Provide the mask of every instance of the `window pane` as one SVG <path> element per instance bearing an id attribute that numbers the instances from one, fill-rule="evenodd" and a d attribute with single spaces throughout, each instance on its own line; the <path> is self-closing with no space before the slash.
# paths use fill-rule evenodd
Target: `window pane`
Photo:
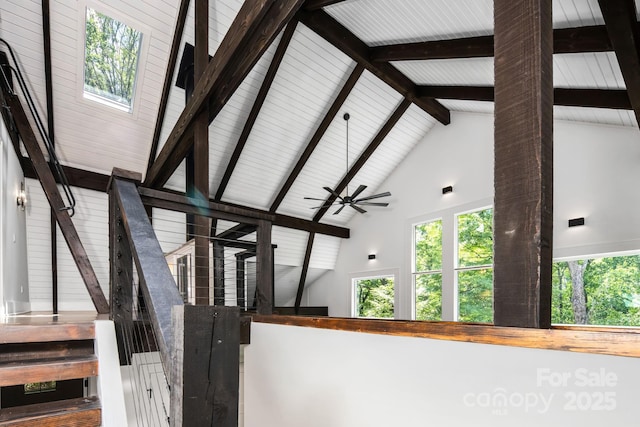
<path id="1" fill-rule="evenodd" d="M 434 321 L 441 320 L 442 316 L 442 274 L 438 273 L 434 274 L 423 274 L 415 276 L 415 305 L 416 320 L 427 320 Z"/>
<path id="2" fill-rule="evenodd" d="M 493 275 L 491 267 L 485 269 L 471 270 L 458 272 L 458 290 L 459 312 L 458 320 L 464 322 L 478 322 L 489 323 L 493 322 Z"/>
<path id="3" fill-rule="evenodd" d="M 492 264 L 493 260 L 493 225 L 492 208 L 480 211 L 463 214 L 458 216 L 458 267 L 467 267 Z"/>
<path id="4" fill-rule="evenodd" d="M 442 221 L 439 220 L 415 226 L 415 271 L 418 272 L 438 270 L 442 269 Z"/>
<path id="5" fill-rule="evenodd" d="M 553 267 L 552 310 L 552 323 L 630 326 L 640 326 L 640 255 L 589 259 L 564 262 L 554 262 Z"/>
<path id="6" fill-rule="evenodd" d="M 141 33 L 112 18 L 87 8 L 86 19 L 84 85 L 85 92 L 129 108 L 132 104 L 141 37 Z"/>
<path id="7" fill-rule="evenodd" d="M 383 277 L 355 280 L 356 305 L 356 317 L 385 318 L 394 318 L 394 278 L 391 276 L 387 277 Z"/>

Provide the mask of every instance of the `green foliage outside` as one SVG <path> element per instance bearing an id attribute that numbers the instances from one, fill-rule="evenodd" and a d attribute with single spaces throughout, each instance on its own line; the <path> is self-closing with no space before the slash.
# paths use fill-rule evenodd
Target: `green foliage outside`
<path id="1" fill-rule="evenodd" d="M 377 318 L 394 318 L 394 282 L 393 277 L 379 277 L 374 278 L 358 280 L 355 285 L 356 297 L 356 317 Z"/>
<path id="2" fill-rule="evenodd" d="M 442 267 L 442 220 L 437 220 L 431 222 L 418 225 L 415 228 L 415 270 L 418 272 L 425 272 L 425 274 L 418 274 L 414 276 L 415 284 L 415 293 L 416 315 L 416 320 L 428 320 L 432 321 L 441 320 L 442 316 L 442 274 L 438 272 Z"/>
<path id="3" fill-rule="evenodd" d="M 438 321 L 442 319 L 442 274 L 438 273 L 432 274 L 421 274 L 415 276 L 415 296 L 416 320 Z"/>
<path id="4" fill-rule="evenodd" d="M 493 262 L 493 209 L 484 210 L 458 215 L 458 267 L 471 267 L 486 266 L 486 268 L 458 271 L 458 320 L 464 322 L 478 322 L 489 323 L 493 322 L 493 276 L 491 267 Z"/>
<path id="5" fill-rule="evenodd" d="M 85 60 L 84 74 L 85 90 L 99 96 L 129 107 L 132 102 L 141 37 L 141 33 L 116 20 L 99 13 L 91 9 L 87 9 L 86 20 Z"/>
<path id="6" fill-rule="evenodd" d="M 586 297 L 587 324 L 600 325 L 640 326 L 640 255 L 592 259 L 581 263 L 589 262 L 584 270 L 584 286 Z M 575 323 L 572 295 L 573 286 L 568 262 L 555 262 L 553 266 L 552 315 L 552 323 L 561 323 L 571 324 Z"/>

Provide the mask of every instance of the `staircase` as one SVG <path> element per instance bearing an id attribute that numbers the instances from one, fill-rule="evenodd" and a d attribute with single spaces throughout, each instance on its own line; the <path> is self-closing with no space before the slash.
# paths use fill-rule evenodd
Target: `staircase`
<path id="1" fill-rule="evenodd" d="M 97 376 L 98 372 L 98 363 L 94 350 L 95 327 L 92 321 L 79 323 L 60 323 L 6 324 L 0 325 L 0 387 L 24 384 L 87 378 Z M 101 406 L 98 397 L 88 397 L 54 401 L 0 409 L 0 426 L 100 426 L 101 422 Z"/>

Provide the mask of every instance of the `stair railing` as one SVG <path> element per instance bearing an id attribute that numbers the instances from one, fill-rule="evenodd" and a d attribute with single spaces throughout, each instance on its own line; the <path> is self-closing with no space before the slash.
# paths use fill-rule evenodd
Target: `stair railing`
<path id="1" fill-rule="evenodd" d="M 0 43 L 3 43 L 7 48 L 14 65 L 4 64 L 0 67 L 0 72 L 2 75 L 2 84 L 11 95 L 16 95 L 12 83 L 12 78 L 8 73 L 13 73 L 17 78 L 18 83 L 32 117 L 49 156 L 49 161 L 56 176 L 58 181 L 62 186 L 66 201 L 65 205 L 61 209 L 69 211 L 69 215 L 73 216 L 75 212 L 76 200 L 70 186 L 67 178 L 56 154 L 53 142 L 50 138 L 41 118 L 16 57 L 15 53 L 9 44 L 5 40 L 0 38 Z"/>
<path id="2" fill-rule="evenodd" d="M 127 337 L 136 335 L 136 306 L 144 305 L 144 309 L 148 314 L 154 337 L 152 347 L 158 350 L 170 391 L 169 425 L 174 426 L 192 426 L 196 425 L 237 426 L 238 418 L 240 340 L 240 319 L 238 307 L 190 305 L 184 303 L 148 217 L 137 187 L 141 180 L 141 174 L 114 169 L 109 185 L 109 218 L 111 315 L 116 327 L 121 365 L 127 365 L 135 358 L 133 354 L 141 350 L 134 345 L 126 345 Z M 151 390 L 148 398 L 153 399 Z"/>

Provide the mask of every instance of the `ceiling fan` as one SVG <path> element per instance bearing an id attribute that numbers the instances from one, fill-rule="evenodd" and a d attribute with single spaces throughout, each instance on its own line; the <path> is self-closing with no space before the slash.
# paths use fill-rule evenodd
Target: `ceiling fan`
<path id="1" fill-rule="evenodd" d="M 332 214 L 337 215 L 347 206 L 349 206 L 358 212 L 363 214 L 368 212 L 360 206 L 377 206 L 384 207 L 388 206 L 388 203 L 382 202 L 372 202 L 372 200 L 384 197 L 391 196 L 391 192 L 385 192 L 365 197 L 357 198 L 368 186 L 360 185 L 350 196 L 349 193 L 348 184 L 346 187 L 346 195 L 343 197 L 337 192 L 329 187 L 323 187 L 323 189 L 330 193 L 335 199 L 333 203 L 327 203 L 311 208 L 314 209 L 328 208 L 334 205 L 339 205 L 339 208 Z M 349 169 L 349 160 L 348 162 L 349 148 L 348 144 L 349 136 L 348 128 L 350 116 L 349 113 L 345 113 L 343 117 L 346 123 L 346 158 L 347 174 Z M 304 197 L 304 199 L 321 201 L 326 202 L 325 199 L 321 199 L 309 197 Z"/>

